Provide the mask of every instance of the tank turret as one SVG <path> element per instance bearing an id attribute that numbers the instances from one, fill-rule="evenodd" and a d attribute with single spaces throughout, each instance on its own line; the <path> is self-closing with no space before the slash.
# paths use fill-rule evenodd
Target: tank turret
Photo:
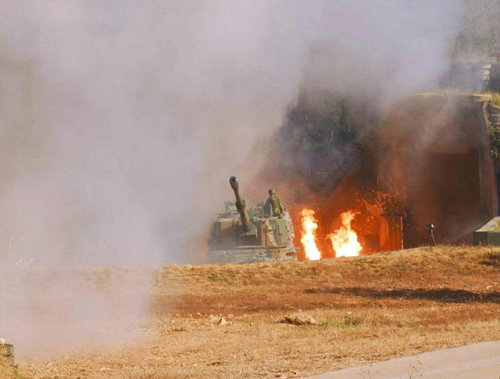
<path id="1" fill-rule="evenodd" d="M 294 237 L 294 231 L 292 222 L 286 206 L 283 206 L 283 213 L 276 217 L 265 211 L 264 201 L 248 209 L 245 200 L 241 197 L 238 179 L 234 176 L 230 176 L 229 182 L 235 197 L 235 202 L 226 202 L 226 209 L 214 221 L 209 242 L 209 260 L 214 263 L 236 263 L 291 260 L 296 260 L 296 253 L 298 249 L 293 245 Z"/>

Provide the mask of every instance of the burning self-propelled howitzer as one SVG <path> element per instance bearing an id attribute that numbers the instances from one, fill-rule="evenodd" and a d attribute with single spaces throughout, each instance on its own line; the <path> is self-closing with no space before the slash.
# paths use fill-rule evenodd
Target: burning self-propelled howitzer
<path id="1" fill-rule="evenodd" d="M 213 224 L 209 244 L 209 260 L 213 263 L 239 263 L 296 260 L 297 248 L 293 245 L 294 239 L 294 228 L 288 210 L 283 205 L 282 214 L 275 216 L 271 207 L 261 203 L 247 210 L 245 200 L 240 196 L 238 179 L 232 175 L 229 181 L 235 195 L 235 202 L 226 202 L 225 212 L 221 213 Z"/>

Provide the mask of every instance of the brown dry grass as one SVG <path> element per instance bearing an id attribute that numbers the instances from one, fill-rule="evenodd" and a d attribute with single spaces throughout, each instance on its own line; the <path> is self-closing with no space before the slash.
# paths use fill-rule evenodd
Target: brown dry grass
<path id="1" fill-rule="evenodd" d="M 125 348 L 121 351 L 83 353 L 47 362 L 33 361 L 20 363 L 17 374 L 27 377 L 238 377 L 290 377 L 303 376 L 431 350 L 500 338 L 499 248 L 461 246 L 429 248 L 315 262 L 293 262 L 269 264 L 182 266 L 165 266 L 157 272 L 155 280 L 155 295 L 151 305 L 152 323 L 144 331 L 145 341 L 135 348 Z M 298 326 L 274 322 L 280 317 L 301 310 L 318 320 L 318 325 Z M 229 324 L 218 326 L 214 315 L 224 316 Z"/>

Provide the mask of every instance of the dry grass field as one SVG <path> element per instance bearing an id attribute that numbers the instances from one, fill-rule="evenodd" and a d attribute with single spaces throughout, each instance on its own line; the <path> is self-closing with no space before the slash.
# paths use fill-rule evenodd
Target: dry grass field
<path id="1" fill-rule="evenodd" d="M 151 304 L 151 321 L 143 330 L 144 338 L 136 345 L 113 350 L 92 350 L 44 361 L 31 359 L 19 363 L 14 377 L 44 378 L 67 377 L 128 377 L 133 378 L 184 377 L 301 377 L 381 360 L 477 342 L 500 339 L 500 248 L 460 246 L 427 248 L 357 257 L 308 262 L 269 263 L 240 265 L 165 266 L 155 272 L 154 293 Z M 280 318 L 298 313 L 312 316 L 317 322 L 312 325 L 296 325 L 275 322 Z"/>

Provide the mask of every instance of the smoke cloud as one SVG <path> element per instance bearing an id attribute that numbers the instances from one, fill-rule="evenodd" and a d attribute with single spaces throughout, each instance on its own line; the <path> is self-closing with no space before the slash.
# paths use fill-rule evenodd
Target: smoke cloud
<path id="1" fill-rule="evenodd" d="M 41 264 L 78 265 L 181 262 L 197 259 L 196 253 L 184 251 L 185 243 L 203 231 L 210 216 L 230 194 L 226 178 L 234 172 L 249 181 L 258 168 L 268 138 L 283 117 L 286 106 L 292 102 L 305 75 L 315 87 L 324 86 L 340 91 L 374 91 L 381 99 L 422 88 L 436 78 L 444 64 L 445 49 L 454 31 L 459 7 L 453 2 L 237 2 L 155 2 L 81 1 L 67 2 L 7 1 L 2 3 L 2 98 L 2 208 L 5 221 L 2 229 L 4 248 L 18 259 L 33 260 Z"/>
<path id="2" fill-rule="evenodd" d="M 1 240 L 2 268 L 52 266 L 62 267 L 138 265 L 204 261 L 204 243 L 210 221 L 231 194 L 226 178 L 236 173 L 244 186 L 258 172 L 270 148 L 268 143 L 305 81 L 313 87 L 349 93 L 368 92 L 384 101 L 431 85 L 446 63 L 446 47 L 454 34 L 462 4 L 454 1 L 272 1 L 221 2 L 217 1 L 42 1 L 5 0 L 0 4 L 1 204 Z M 115 298 L 124 295 L 120 290 L 104 293 L 87 289 L 77 307 L 69 306 L 65 295 L 37 309 L 47 319 L 65 318 L 65 325 L 80 324 L 88 334 L 89 313 L 74 311 L 96 301 L 88 293 Z M 14 292 L 14 283 L 3 272 L 2 291 L 17 294 L 3 297 L 3 311 L 16 308 L 16 314 L 36 315 L 27 311 L 36 299 L 43 281 L 14 282 L 19 288 Z M 148 309 L 143 301 L 119 302 L 114 313 L 103 312 L 108 320 L 130 312 Z M 58 294 L 69 279 L 59 276 L 44 290 Z M 3 326 L 6 336 L 15 341 L 22 321 Z M 269 183 L 265 183 L 249 196 L 261 200 Z"/>

